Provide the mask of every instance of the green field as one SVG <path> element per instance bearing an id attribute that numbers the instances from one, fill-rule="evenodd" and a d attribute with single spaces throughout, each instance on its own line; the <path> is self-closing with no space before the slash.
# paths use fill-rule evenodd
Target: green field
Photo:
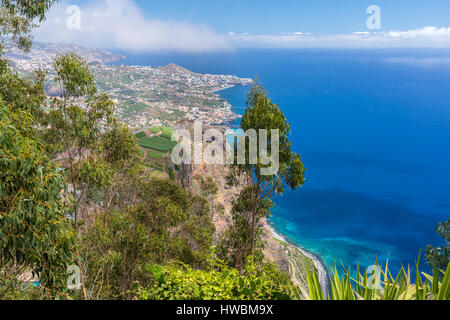
<path id="1" fill-rule="evenodd" d="M 161 128 L 159 127 L 154 127 L 149 130 L 154 134 L 158 134 L 157 133 L 161 132 Z"/>
<path id="2" fill-rule="evenodd" d="M 147 157 L 152 159 L 159 160 L 163 159 L 165 155 L 164 153 L 155 150 L 149 149 L 147 151 Z"/>
<path id="3" fill-rule="evenodd" d="M 141 139 L 145 138 L 148 136 L 144 133 L 146 132 L 142 132 L 142 131 L 137 133 L 136 132 L 135 137 L 140 140 Z"/>
<path id="4" fill-rule="evenodd" d="M 173 132 L 172 128 L 168 127 L 162 127 L 162 132 L 161 137 L 171 140 L 171 139 Z"/>
<path id="5" fill-rule="evenodd" d="M 171 151 L 177 144 L 177 142 L 172 142 L 171 140 L 164 138 L 159 137 L 157 136 L 153 136 L 155 137 L 141 139 L 138 143 L 141 147 L 155 150 L 165 152 Z"/>

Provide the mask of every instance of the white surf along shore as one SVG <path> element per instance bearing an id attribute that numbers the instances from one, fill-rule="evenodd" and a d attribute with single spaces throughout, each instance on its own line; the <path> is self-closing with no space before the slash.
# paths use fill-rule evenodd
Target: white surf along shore
<path id="1" fill-rule="evenodd" d="M 314 264 L 314 266 L 317 271 L 322 290 L 325 296 L 328 291 L 328 273 L 325 267 L 318 257 L 310 252 L 301 247 L 296 244 L 294 244 L 286 239 L 285 236 L 277 232 L 271 224 L 268 224 L 270 229 L 272 233 L 272 237 L 279 241 L 283 242 L 292 246 L 296 248 L 303 255 L 310 259 Z"/>

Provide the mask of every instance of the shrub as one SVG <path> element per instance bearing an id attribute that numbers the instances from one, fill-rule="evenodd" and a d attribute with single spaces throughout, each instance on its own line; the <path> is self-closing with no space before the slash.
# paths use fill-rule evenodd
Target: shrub
<path id="1" fill-rule="evenodd" d="M 308 286 L 308 291 L 302 289 L 302 296 L 308 300 L 411 300 L 450 300 L 450 262 L 445 271 L 438 269 L 435 262 L 433 269 L 433 275 L 421 273 L 419 269 L 419 258 L 416 263 L 416 268 L 415 283 L 411 281 L 412 276 L 409 267 L 407 272 L 403 267 L 398 275 L 394 278 L 389 271 L 387 262 L 384 270 L 380 265 L 381 275 L 380 283 L 375 286 L 373 281 L 368 273 L 360 274 L 358 265 L 356 279 L 352 279 L 350 269 L 343 268 L 343 273 L 341 278 L 335 266 L 334 270 L 330 278 L 331 290 L 325 298 L 323 293 L 316 272 L 311 273 L 307 270 Z M 374 265 L 378 265 L 376 261 Z"/>
<path id="2" fill-rule="evenodd" d="M 426 254 L 427 264 L 431 266 L 436 263 L 438 268 L 445 268 L 449 264 L 450 260 L 450 219 L 444 222 L 439 223 L 436 229 L 437 234 L 442 237 L 445 243 L 442 247 L 434 247 L 430 245 L 427 248 Z"/>
<path id="3" fill-rule="evenodd" d="M 288 276 L 277 270 L 275 265 L 271 264 L 266 264 L 258 268 L 250 257 L 246 266 L 244 275 L 240 275 L 239 271 L 224 265 L 221 261 L 210 258 L 210 266 L 205 270 L 197 270 L 180 263 L 173 263 L 166 266 L 154 265 L 147 265 L 148 272 L 152 274 L 153 284 L 147 288 L 140 288 L 138 291 L 138 299 L 143 300 L 293 300 L 297 295 L 298 289 L 293 286 L 288 279 Z"/>

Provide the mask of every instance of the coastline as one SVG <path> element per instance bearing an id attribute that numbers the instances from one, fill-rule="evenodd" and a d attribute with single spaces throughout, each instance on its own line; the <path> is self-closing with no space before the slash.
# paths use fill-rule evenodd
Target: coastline
<path id="1" fill-rule="evenodd" d="M 227 90 L 228 89 L 233 88 L 237 85 L 230 85 L 219 89 L 215 89 L 210 91 L 212 93 L 217 93 L 221 91 Z"/>
<path id="2" fill-rule="evenodd" d="M 272 224 L 268 223 L 267 224 L 270 230 L 273 238 L 291 247 L 298 251 L 302 255 L 306 257 L 312 261 L 317 272 L 320 283 L 325 296 L 328 291 L 329 284 L 328 281 L 328 272 L 324 264 L 319 257 L 303 248 L 302 247 L 287 240 L 286 237 L 279 232 L 275 230 L 275 228 Z M 293 271 L 290 273 L 294 273 Z"/>

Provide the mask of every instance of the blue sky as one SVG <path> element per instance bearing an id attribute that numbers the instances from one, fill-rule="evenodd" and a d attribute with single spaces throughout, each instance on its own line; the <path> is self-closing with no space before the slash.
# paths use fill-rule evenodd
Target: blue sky
<path id="1" fill-rule="evenodd" d="M 235 50 L 241 48 L 390 48 L 396 47 L 421 48 L 450 48 L 450 0 L 442 0 L 276 0 L 135 0 L 61 0 L 50 11 L 46 22 L 35 32 L 36 40 L 40 41 L 67 42 L 86 46 L 137 52 L 171 51 L 196 52 Z M 370 16 L 367 12 L 367 8 L 375 4 L 380 10 L 380 29 L 369 29 L 366 23 Z M 69 27 L 75 20 L 77 28 Z M 79 9 L 72 11 L 67 9 L 74 6 Z"/>
<path id="2" fill-rule="evenodd" d="M 366 10 L 369 6 L 375 4 L 381 8 L 382 18 L 382 30 L 397 29 L 414 29 L 426 26 L 435 26 L 446 27 L 450 26 L 450 0 L 444 0 L 220 0 L 140 0 L 136 2 L 145 10 L 149 17 L 165 19 L 187 20 L 191 22 L 199 22 L 208 24 L 216 31 L 222 33 L 232 32 L 243 33 L 277 33 L 298 32 L 325 33 L 348 33 L 365 30 L 367 17 Z"/>

